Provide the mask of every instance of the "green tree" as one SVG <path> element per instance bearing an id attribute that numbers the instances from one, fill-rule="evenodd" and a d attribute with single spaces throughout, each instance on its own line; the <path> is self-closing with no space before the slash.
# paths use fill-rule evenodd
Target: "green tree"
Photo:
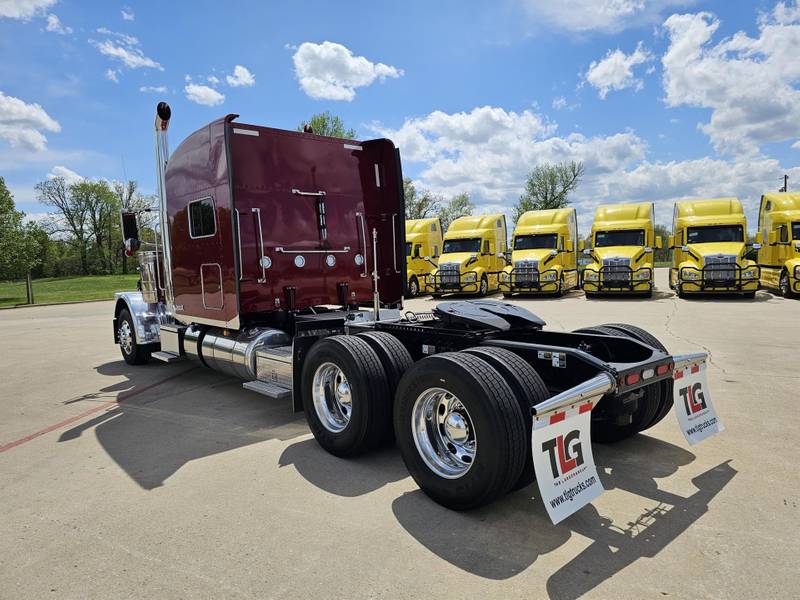
<path id="1" fill-rule="evenodd" d="M 0 176 L 0 279 L 17 279 L 24 276 L 40 263 L 39 244 L 37 234 L 38 225 L 32 223 L 24 224 L 24 212 L 16 210 L 13 197 L 6 185 L 4 179 Z"/>
<path id="2" fill-rule="evenodd" d="M 470 200 L 469 194 L 463 192 L 453 197 L 439 209 L 439 215 L 441 222 L 442 230 L 446 231 L 454 220 L 460 217 L 472 215 L 474 210 L 474 206 Z"/>
<path id="3" fill-rule="evenodd" d="M 654 249 L 654 260 L 656 263 L 663 262 L 671 262 L 671 252 L 668 247 L 668 238 L 670 233 L 666 226 L 657 224 L 654 227 L 654 232 L 655 236 L 661 236 L 663 247 L 662 249 Z"/>
<path id="4" fill-rule="evenodd" d="M 301 123 L 297 128 L 298 131 L 305 131 L 308 127 L 315 134 L 324 136 L 347 139 L 356 139 L 356 133 L 355 129 L 345 127 L 343 120 L 339 116 L 333 115 L 328 111 L 326 111 L 312 116 L 308 122 Z"/>
<path id="5" fill-rule="evenodd" d="M 405 200 L 405 211 L 406 219 L 420 219 L 432 217 L 440 211 L 441 207 L 441 199 L 437 196 L 433 195 L 429 190 L 417 190 L 411 179 L 406 177 L 403 181 L 404 194 Z"/>
<path id="6" fill-rule="evenodd" d="M 87 195 L 73 193 L 75 186 L 80 184 L 69 185 L 63 177 L 54 177 L 38 183 L 35 188 L 39 202 L 55 209 L 47 226 L 50 235 L 66 235 L 70 245 L 78 252 L 80 264 L 79 273 L 85 275 L 89 273 L 89 245 L 91 238 L 89 219 L 90 207 L 87 203 Z"/>
<path id="7" fill-rule="evenodd" d="M 90 237 L 94 242 L 94 248 L 96 252 L 96 260 L 99 272 L 114 273 L 114 258 L 115 250 L 113 246 L 114 230 L 119 228 L 118 218 L 119 208 L 117 197 L 106 182 L 102 180 L 94 182 L 85 180 L 71 186 L 70 192 L 78 204 L 86 207 L 88 231 Z"/>
<path id="8" fill-rule="evenodd" d="M 555 164 L 545 163 L 537 166 L 528 174 L 524 191 L 513 208 L 512 217 L 514 225 L 521 215 L 531 210 L 553 209 L 566 207 L 569 203 L 568 195 L 576 189 L 585 172 L 583 162 L 570 161 Z"/>

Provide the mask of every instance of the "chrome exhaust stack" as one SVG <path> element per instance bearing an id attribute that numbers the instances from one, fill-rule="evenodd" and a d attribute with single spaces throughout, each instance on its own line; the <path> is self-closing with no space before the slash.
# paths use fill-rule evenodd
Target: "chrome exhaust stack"
<path id="1" fill-rule="evenodd" d="M 171 261 L 171 243 L 166 198 L 165 174 L 169 155 L 169 150 L 167 133 L 171 112 L 169 105 L 165 102 L 160 102 L 157 106 L 154 128 L 159 205 L 159 225 L 163 266 L 163 288 L 168 315 L 174 316 L 175 311 Z"/>

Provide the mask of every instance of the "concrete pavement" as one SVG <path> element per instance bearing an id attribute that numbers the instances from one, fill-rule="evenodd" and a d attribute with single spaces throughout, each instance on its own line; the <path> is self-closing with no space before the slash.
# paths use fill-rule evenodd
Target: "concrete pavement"
<path id="1" fill-rule="evenodd" d="M 340 460 L 322 452 L 308 432 L 303 415 L 241 388 L 241 383 L 187 363 L 127 366 L 111 338 L 112 302 L 0 311 L 0 584 L 0 598 L 224 598 L 461 598 L 484 597 L 513 598 L 745 598 L 795 595 L 800 514 L 797 342 L 800 338 L 800 303 L 759 292 L 756 299 L 679 300 L 667 289 L 664 270 L 658 270 L 660 289 L 651 300 L 609 299 L 587 300 L 578 292 L 561 299 L 519 300 L 558 330 L 610 322 L 627 322 L 646 328 L 675 352 L 710 351 L 709 384 L 726 432 L 689 448 L 671 415 L 647 433 L 616 445 L 594 447 L 606 494 L 556 527 L 551 524 L 533 485 L 480 510 L 457 514 L 433 503 L 417 489 L 393 447 L 355 460 Z M 427 310 L 435 303 L 424 298 L 407 302 L 407 310 Z"/>

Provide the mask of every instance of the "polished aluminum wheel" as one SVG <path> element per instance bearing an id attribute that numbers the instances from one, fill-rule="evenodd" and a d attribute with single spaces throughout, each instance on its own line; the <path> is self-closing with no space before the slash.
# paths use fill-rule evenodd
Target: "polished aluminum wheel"
<path id="1" fill-rule="evenodd" d="M 352 398 L 350 384 L 341 369 L 336 365 L 330 362 L 325 362 L 318 367 L 314 375 L 312 386 L 312 397 L 316 412 L 323 426 L 333 433 L 341 432 L 349 423 L 352 412 Z"/>
<path id="2" fill-rule="evenodd" d="M 486 278 L 482 278 L 480 284 L 480 294 L 485 296 L 488 292 L 488 282 Z"/>
<path id="3" fill-rule="evenodd" d="M 133 350 L 133 346 L 134 342 L 133 335 L 129 322 L 127 320 L 123 320 L 118 330 L 118 336 L 120 347 L 126 355 L 130 355 Z"/>
<path id="4" fill-rule="evenodd" d="M 783 272 L 781 275 L 779 286 L 781 293 L 782 297 L 788 297 L 790 292 L 788 273 Z"/>
<path id="5" fill-rule="evenodd" d="M 415 402 L 412 414 L 412 431 L 415 444 L 420 455 L 431 470 L 441 477 L 449 479 L 459 478 L 467 472 L 475 460 L 477 445 L 477 441 L 473 424 L 467 409 L 456 396 L 442 388 L 431 388 L 422 392 Z"/>

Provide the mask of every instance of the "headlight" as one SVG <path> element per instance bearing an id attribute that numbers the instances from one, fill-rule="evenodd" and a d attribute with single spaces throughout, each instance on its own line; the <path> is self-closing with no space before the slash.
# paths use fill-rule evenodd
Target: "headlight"
<path id="1" fill-rule="evenodd" d="M 800 279 L 800 265 L 794 267 L 794 278 L 796 279 Z"/>
<path id="2" fill-rule="evenodd" d="M 557 273 L 552 271 L 542 274 L 540 278 L 542 282 L 543 281 L 555 281 L 557 278 Z"/>
<path id="3" fill-rule="evenodd" d="M 697 280 L 701 277 L 699 271 L 685 269 L 681 271 L 681 278 L 685 280 Z"/>
<path id="4" fill-rule="evenodd" d="M 500 280 L 503 282 L 508 282 L 510 278 L 509 273 L 505 271 L 504 271 L 500 273 Z"/>
<path id="5" fill-rule="evenodd" d="M 584 279 L 587 281 L 597 281 L 598 279 L 598 273 L 597 271 L 585 270 L 584 273 Z"/>
<path id="6" fill-rule="evenodd" d="M 633 277 L 637 280 L 646 280 L 650 278 L 651 274 L 650 270 L 647 268 L 646 268 L 638 270 Z"/>
<path id="7" fill-rule="evenodd" d="M 476 273 L 472 272 L 470 273 L 465 274 L 463 278 L 464 282 L 475 282 L 477 277 Z"/>
<path id="8" fill-rule="evenodd" d="M 742 277 L 745 279 L 752 279 L 757 277 L 758 271 L 756 268 L 749 268 L 745 270 L 744 271 Z"/>

